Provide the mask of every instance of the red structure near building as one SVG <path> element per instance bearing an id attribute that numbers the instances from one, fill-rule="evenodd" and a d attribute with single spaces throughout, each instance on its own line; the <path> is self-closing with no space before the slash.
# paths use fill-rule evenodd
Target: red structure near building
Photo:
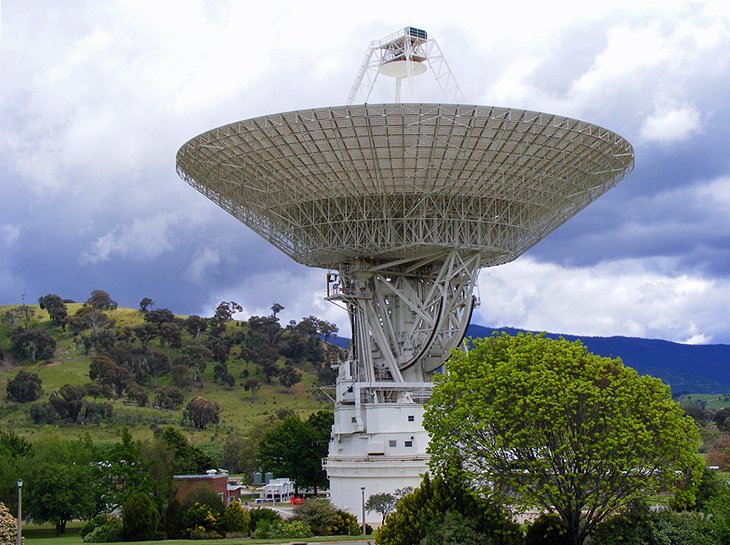
<path id="1" fill-rule="evenodd" d="M 202 484 L 209 487 L 218 495 L 225 505 L 229 504 L 233 501 L 239 501 L 243 487 L 235 480 L 229 480 L 228 474 L 214 470 L 209 470 L 206 474 L 188 475 L 175 475 L 174 480 L 177 487 L 176 498 L 181 504 L 189 492 L 197 485 Z"/>

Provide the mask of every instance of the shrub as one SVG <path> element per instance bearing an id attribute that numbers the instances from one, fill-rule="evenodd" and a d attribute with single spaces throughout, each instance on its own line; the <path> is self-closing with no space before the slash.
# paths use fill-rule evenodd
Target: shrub
<path id="1" fill-rule="evenodd" d="M 32 405 L 30 409 L 30 415 L 33 421 L 37 424 L 50 424 L 55 423 L 58 419 L 58 414 L 55 408 L 49 402 L 40 402 Z"/>
<path id="2" fill-rule="evenodd" d="M 180 502 L 174 497 L 168 504 L 165 514 L 165 532 L 168 539 L 177 539 L 183 537 L 183 519 L 185 512 Z"/>
<path id="3" fill-rule="evenodd" d="M 211 534 L 218 531 L 219 527 L 219 514 L 213 511 L 211 507 L 205 504 L 196 503 L 185 512 L 183 519 L 183 526 L 187 534 L 193 539 L 202 539 L 202 537 L 192 537 L 202 535 L 202 533 Z"/>
<path id="4" fill-rule="evenodd" d="M 652 538 L 649 545 L 686 545 L 697 544 L 710 545 L 714 542 L 709 524 L 703 514 L 694 512 L 680 512 L 664 511 L 652 514 Z"/>
<path id="5" fill-rule="evenodd" d="M 724 484 L 718 493 L 707 501 L 706 510 L 710 517 L 710 523 L 715 536 L 718 542 L 723 545 L 730 545 L 730 485 Z"/>
<path id="6" fill-rule="evenodd" d="M 102 524 L 96 527 L 90 532 L 83 536 L 83 543 L 104 543 L 124 541 L 124 534 L 123 523 L 121 520 L 114 517 L 106 517 L 107 520 Z"/>
<path id="7" fill-rule="evenodd" d="M 612 517 L 599 525 L 593 535 L 591 543 L 595 545 L 644 545 L 650 542 L 651 527 L 650 520 L 652 515 L 646 502 L 637 500 L 631 503 L 625 511 Z"/>
<path id="8" fill-rule="evenodd" d="M 337 520 L 336 525 L 332 528 L 331 535 L 357 535 L 361 534 L 362 530 L 356 516 L 350 513 L 338 509 L 337 516 Z"/>
<path id="9" fill-rule="evenodd" d="M 16 543 L 17 529 L 17 520 L 13 516 L 5 505 L 0 501 L 0 545 L 13 545 Z"/>
<path id="10" fill-rule="evenodd" d="M 196 504 L 205 505 L 209 507 L 217 518 L 225 511 L 225 506 L 217 493 L 209 486 L 204 483 L 199 483 L 192 487 L 182 501 L 183 510 L 187 511 Z"/>
<path id="11" fill-rule="evenodd" d="M 567 534 L 566 530 L 562 527 L 560 517 L 555 514 L 543 514 L 536 519 L 528 528 L 525 539 L 525 545 L 568 545 Z"/>
<path id="12" fill-rule="evenodd" d="M 232 501 L 227 507 L 223 516 L 223 528 L 226 533 L 232 533 L 247 534 L 249 530 L 251 518 L 249 514 L 238 501 Z"/>
<path id="13" fill-rule="evenodd" d="M 313 537 L 311 527 L 302 520 L 294 520 L 287 522 L 280 520 L 261 520 L 256 529 L 250 536 L 255 539 L 276 539 L 287 538 L 285 539 Z"/>
<path id="14" fill-rule="evenodd" d="M 252 531 L 251 538 L 256 539 L 270 539 L 283 538 L 285 532 L 284 527 L 285 523 L 281 520 L 259 520 L 254 531 Z"/>
<path id="15" fill-rule="evenodd" d="M 86 401 L 79 415 L 79 423 L 86 424 L 99 424 L 104 421 L 110 421 L 113 417 L 113 406 L 109 403 L 102 403 L 91 401 Z"/>
<path id="16" fill-rule="evenodd" d="M 426 534 L 420 545 L 492 545 L 494 542 L 491 537 L 477 530 L 475 520 L 468 518 L 457 512 L 453 511 L 448 511 L 445 515 L 443 521 L 433 521 L 427 525 Z"/>
<path id="17" fill-rule="evenodd" d="M 716 541 L 717 527 L 713 527 L 713 522 L 719 520 L 714 516 L 708 518 L 705 514 L 696 512 L 676 512 L 672 511 L 650 512 L 645 503 L 637 502 L 625 512 L 600 525 L 597 529 L 591 541 L 591 545 L 692 545 L 696 544 L 709 545 L 717 543 L 724 545 L 725 541 Z"/>
<path id="18" fill-rule="evenodd" d="M 260 525 L 273 523 L 282 521 L 282 517 L 277 512 L 265 507 L 260 508 L 255 508 L 250 511 L 250 530 L 252 537 L 254 532 L 258 529 Z"/>
<path id="19" fill-rule="evenodd" d="M 122 507 L 122 514 L 123 534 L 126 540 L 131 541 L 139 541 L 148 540 L 152 538 L 156 531 L 159 523 L 159 512 L 147 494 L 141 493 L 132 493 Z"/>
<path id="20" fill-rule="evenodd" d="M 310 527 L 312 532 L 316 535 L 333 535 L 338 522 L 338 510 L 328 500 L 322 499 L 309 499 L 294 508 L 294 514 L 298 516 Z"/>
<path id="21" fill-rule="evenodd" d="M 197 526 L 197 527 L 190 529 L 189 536 L 190 540 L 196 540 L 219 539 L 223 537 L 223 536 L 214 530 L 207 530 L 202 526 Z"/>
<path id="22" fill-rule="evenodd" d="M 460 482 L 458 476 L 446 480 L 438 476 L 431 478 L 425 475 L 419 488 L 401 498 L 396 505 L 396 510 L 387 515 L 385 523 L 379 530 L 376 537 L 376 542 L 381 545 L 420 545 L 429 530 L 429 521 L 443 522 L 448 512 L 458 512 L 464 517 L 473 521 L 475 530 L 501 544 L 519 543 L 522 537 L 517 525 L 511 522 L 503 508 L 478 496 Z"/>
<path id="23" fill-rule="evenodd" d="M 290 538 L 306 538 L 311 537 L 314 535 L 308 524 L 301 520 L 292 520 L 284 523 L 284 535 L 281 537 Z"/>
<path id="24" fill-rule="evenodd" d="M 79 533 L 83 539 L 94 530 L 99 527 L 110 523 L 114 520 L 118 520 L 117 518 L 107 514 L 102 514 L 94 517 L 87 521 L 85 525 L 81 529 Z"/>

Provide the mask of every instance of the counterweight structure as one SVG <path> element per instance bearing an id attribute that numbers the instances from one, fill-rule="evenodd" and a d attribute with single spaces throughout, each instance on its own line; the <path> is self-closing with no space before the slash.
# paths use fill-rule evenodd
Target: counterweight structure
<path id="1" fill-rule="evenodd" d="M 182 146 L 177 155 L 177 172 L 186 181 L 300 264 L 327 269 L 327 297 L 348 307 L 353 337 L 348 359 L 339 365 L 333 434 L 326 463 L 333 503 L 358 515 L 363 486 L 369 495 L 417 485 L 427 466 L 427 435 L 422 426 L 423 405 L 430 397 L 433 374 L 462 341 L 476 300 L 473 294 L 480 268 L 510 262 L 620 181 L 633 167 L 633 149 L 627 141 L 607 129 L 566 117 L 517 109 L 457 104 L 392 103 L 347 105 L 274 114 L 229 124 L 199 135 Z"/>

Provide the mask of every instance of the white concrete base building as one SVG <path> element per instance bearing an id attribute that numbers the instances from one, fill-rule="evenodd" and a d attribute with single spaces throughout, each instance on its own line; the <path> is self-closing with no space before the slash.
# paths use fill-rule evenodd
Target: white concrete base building
<path id="1" fill-rule="evenodd" d="M 430 396 L 432 383 L 380 382 L 369 384 L 348 379 L 347 367 L 353 365 L 349 362 L 341 365 L 338 381 L 333 434 L 325 464 L 329 479 L 331 500 L 336 506 L 353 514 L 361 521 L 363 502 L 372 495 L 380 493 L 393 493 L 398 489 L 419 487 L 423 474 L 427 472 L 428 456 L 426 452 L 428 435 L 423 428 L 424 403 Z M 367 523 L 380 523 L 381 515 L 374 512 L 366 512 Z"/>

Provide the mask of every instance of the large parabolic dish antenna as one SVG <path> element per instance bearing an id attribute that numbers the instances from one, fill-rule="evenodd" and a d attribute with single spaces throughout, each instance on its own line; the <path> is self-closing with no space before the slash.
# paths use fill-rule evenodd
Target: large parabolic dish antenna
<path id="1" fill-rule="evenodd" d="M 356 514 L 361 500 L 358 488 L 371 494 L 417 485 L 426 469 L 428 436 L 422 426 L 423 405 L 431 395 L 432 375 L 462 341 L 477 299 L 473 296 L 479 268 L 504 264 L 516 258 L 624 178 L 634 166 L 633 148 L 625 139 L 603 127 L 557 115 L 509 108 L 443 103 L 400 103 L 402 79 L 413 96 L 413 77 L 431 72 L 443 92 L 458 97 L 461 93 L 438 47 L 423 30 L 410 27 L 371 43 L 347 101 L 367 100 L 379 74 L 396 78 L 395 104 L 353 104 L 272 114 L 233 123 L 202 133 L 179 148 L 176 168 L 183 179 L 300 264 L 327 269 L 327 297 L 347 307 L 353 336 L 348 359 L 339 364 L 335 403 L 335 421 L 326 464 L 332 502 Z"/>
<path id="2" fill-rule="evenodd" d="M 451 104 L 371 104 L 333 107 L 274 114 L 233 123 L 207 132 L 187 142 L 178 152 L 177 167 L 182 178 L 296 261 L 309 266 L 336 269 L 341 263 L 361 259 L 381 262 L 447 253 L 452 249 L 479 255 L 481 267 L 508 263 L 621 180 L 633 167 L 633 150 L 627 141 L 607 129 L 561 116 L 515 109 Z"/>
<path id="3" fill-rule="evenodd" d="M 363 377 L 403 380 L 402 372 L 420 361 L 420 367 L 408 380 L 421 380 L 420 372 L 433 372 L 462 339 L 474 303 L 471 296 L 479 267 L 503 264 L 514 259 L 621 180 L 633 168 L 633 149 L 625 139 L 608 130 L 585 122 L 550 114 L 515 109 L 467 105 L 413 103 L 353 105 L 280 113 L 233 123 L 207 132 L 187 142 L 178 152 L 177 167 L 181 177 L 289 256 L 305 265 L 339 271 L 341 276 L 328 295 L 345 300 L 353 315 L 353 338 Z"/>

